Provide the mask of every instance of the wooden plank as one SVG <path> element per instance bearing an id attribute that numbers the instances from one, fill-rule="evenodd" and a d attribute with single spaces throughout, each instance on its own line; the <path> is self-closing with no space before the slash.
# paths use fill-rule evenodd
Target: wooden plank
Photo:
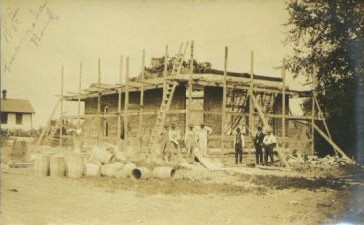
<path id="1" fill-rule="evenodd" d="M 249 92 L 254 93 L 254 53 L 255 52 L 251 51 L 251 56 L 250 73 L 250 79 Z M 254 118 L 253 114 L 254 112 L 252 99 L 250 97 L 249 102 L 249 126 L 252 131 L 254 130 Z"/>
<path id="2" fill-rule="evenodd" d="M 127 57 L 126 60 L 126 65 L 125 82 L 125 93 L 124 110 L 124 140 L 127 141 L 128 141 L 128 114 L 129 96 L 129 61 L 129 57 Z"/>
<path id="3" fill-rule="evenodd" d="M 138 128 L 139 136 L 139 142 L 140 140 L 139 148 L 141 151 L 142 147 L 142 138 L 143 134 L 142 129 L 143 116 L 144 98 L 144 89 L 143 84 L 140 91 L 140 96 L 139 121 L 139 130 Z M 142 56 L 142 61 L 141 76 L 141 80 L 144 81 L 145 77 L 145 49 L 143 49 Z"/>
<path id="4" fill-rule="evenodd" d="M 336 143 L 329 138 L 318 126 L 314 124 L 314 128 L 328 143 L 345 159 L 349 162 L 352 163 L 354 163 L 354 161 L 350 159 L 340 147 L 336 145 Z"/>
<path id="5" fill-rule="evenodd" d="M 80 129 L 80 118 L 81 102 L 81 92 L 82 76 L 82 62 L 80 62 L 79 75 L 79 82 L 78 95 L 79 93 L 78 102 L 78 110 L 77 117 L 78 115 L 77 124 L 77 129 Z"/>

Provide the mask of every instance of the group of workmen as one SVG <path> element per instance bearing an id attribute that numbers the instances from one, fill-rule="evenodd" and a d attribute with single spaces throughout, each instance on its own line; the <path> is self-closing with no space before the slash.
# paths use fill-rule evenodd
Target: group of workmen
<path id="1" fill-rule="evenodd" d="M 277 145 L 277 140 L 272 131 L 271 128 L 267 128 L 266 132 L 267 134 L 263 133 L 263 129 L 260 125 L 256 134 L 254 138 L 254 142 L 256 161 L 256 165 L 263 164 L 268 165 L 268 156 L 270 160 L 270 164 L 274 164 L 274 150 Z M 235 160 L 235 164 L 242 163 L 242 159 L 243 151 L 245 144 L 244 138 L 245 132 L 242 131 L 240 127 L 238 127 L 234 135 Z"/>
<path id="2" fill-rule="evenodd" d="M 208 136 L 212 133 L 212 129 L 201 122 L 200 126 L 195 128 L 193 125 L 189 125 L 187 130 L 185 134 L 184 140 L 188 159 L 192 159 L 196 156 L 200 156 L 205 157 L 207 156 L 207 148 Z M 164 129 L 161 133 L 160 143 L 161 147 L 162 158 L 167 161 L 171 161 L 174 156 L 181 157 L 180 146 L 179 140 L 181 139 L 180 133 L 176 126 L 176 123 L 171 123 L 170 128 L 168 125 L 164 125 Z"/>
<path id="3" fill-rule="evenodd" d="M 212 133 L 212 129 L 203 123 L 202 123 L 197 127 L 191 124 L 188 127 L 185 133 L 184 141 L 188 159 L 193 160 L 195 156 L 202 157 L 207 157 L 208 137 Z M 268 158 L 270 159 L 270 163 L 274 164 L 274 148 L 276 147 L 277 141 L 270 128 L 266 129 L 266 135 L 263 131 L 262 127 L 259 126 L 256 134 L 254 138 L 254 143 L 256 160 L 256 164 L 263 164 L 268 165 Z M 160 135 L 160 140 L 161 152 L 163 160 L 168 161 L 174 160 L 174 157 L 181 158 L 180 143 L 181 136 L 179 130 L 176 125 L 176 123 L 172 123 L 169 125 L 164 125 L 164 128 Z M 245 132 L 238 126 L 234 134 L 235 164 L 242 163 L 243 153 L 245 146 Z"/>

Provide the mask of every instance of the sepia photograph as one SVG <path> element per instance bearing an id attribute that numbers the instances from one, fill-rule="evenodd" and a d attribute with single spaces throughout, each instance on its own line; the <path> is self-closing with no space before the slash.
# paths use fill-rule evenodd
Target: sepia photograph
<path id="1" fill-rule="evenodd" d="M 67 0 L 0 0 L 1 60 L 0 191 L 0 224 L 7 225 L 291 225 L 363 225 L 364 219 L 364 1 L 359 0 Z"/>

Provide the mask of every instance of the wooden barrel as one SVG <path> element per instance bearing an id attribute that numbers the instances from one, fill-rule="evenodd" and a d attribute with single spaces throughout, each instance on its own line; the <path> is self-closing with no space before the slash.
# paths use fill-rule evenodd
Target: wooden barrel
<path id="1" fill-rule="evenodd" d="M 133 179 L 139 180 L 140 179 L 147 179 L 151 177 L 151 173 L 150 170 L 144 167 L 139 167 L 135 168 L 131 171 L 130 176 Z"/>
<path id="2" fill-rule="evenodd" d="M 174 178 L 176 170 L 174 168 L 170 167 L 155 167 L 153 170 L 153 177 L 161 179 L 169 179 Z"/>
<path id="3" fill-rule="evenodd" d="M 41 154 L 35 156 L 34 167 L 34 169 L 35 175 L 40 176 L 47 176 L 49 175 L 50 165 L 50 160 L 49 155 Z"/>
<path id="4" fill-rule="evenodd" d="M 65 161 L 63 156 L 54 156 L 50 158 L 50 176 L 55 177 L 61 177 L 65 176 L 66 168 Z"/>
<path id="5" fill-rule="evenodd" d="M 85 173 L 84 171 L 85 176 L 90 176 L 99 177 L 101 174 L 101 165 L 99 164 L 90 163 L 86 163 L 85 166 Z"/>
<path id="6" fill-rule="evenodd" d="M 126 178 L 130 176 L 131 171 L 135 168 L 136 168 L 136 165 L 133 163 L 129 163 L 125 164 L 122 168 L 117 169 L 115 172 L 115 177 L 118 178 Z"/>
<path id="7" fill-rule="evenodd" d="M 84 154 L 81 154 L 75 153 L 67 156 L 66 164 L 67 170 L 67 176 L 71 178 L 79 178 L 83 176 L 84 170 Z"/>
<path id="8" fill-rule="evenodd" d="M 101 169 L 101 174 L 102 176 L 115 177 L 116 173 L 116 172 L 118 169 L 122 169 L 124 166 L 124 164 L 120 162 L 115 162 L 117 163 L 107 164 L 102 166 Z"/>

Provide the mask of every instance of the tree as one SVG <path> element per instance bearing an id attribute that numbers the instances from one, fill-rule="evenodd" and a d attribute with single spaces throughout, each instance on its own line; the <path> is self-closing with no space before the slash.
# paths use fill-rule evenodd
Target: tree
<path id="1" fill-rule="evenodd" d="M 313 79 L 309 76 L 314 73 L 317 81 L 316 91 L 321 107 L 326 114 L 333 139 L 340 146 L 350 155 L 355 155 L 358 160 L 363 162 L 363 120 L 364 108 L 363 104 L 364 56 L 364 2 L 360 0 L 287 0 L 286 5 L 289 15 L 288 21 L 285 25 L 288 31 L 286 43 L 293 46 L 293 54 L 288 60 L 288 67 L 295 77 L 300 76 L 306 76 L 308 81 Z M 316 145 L 323 147 L 322 142 Z"/>

